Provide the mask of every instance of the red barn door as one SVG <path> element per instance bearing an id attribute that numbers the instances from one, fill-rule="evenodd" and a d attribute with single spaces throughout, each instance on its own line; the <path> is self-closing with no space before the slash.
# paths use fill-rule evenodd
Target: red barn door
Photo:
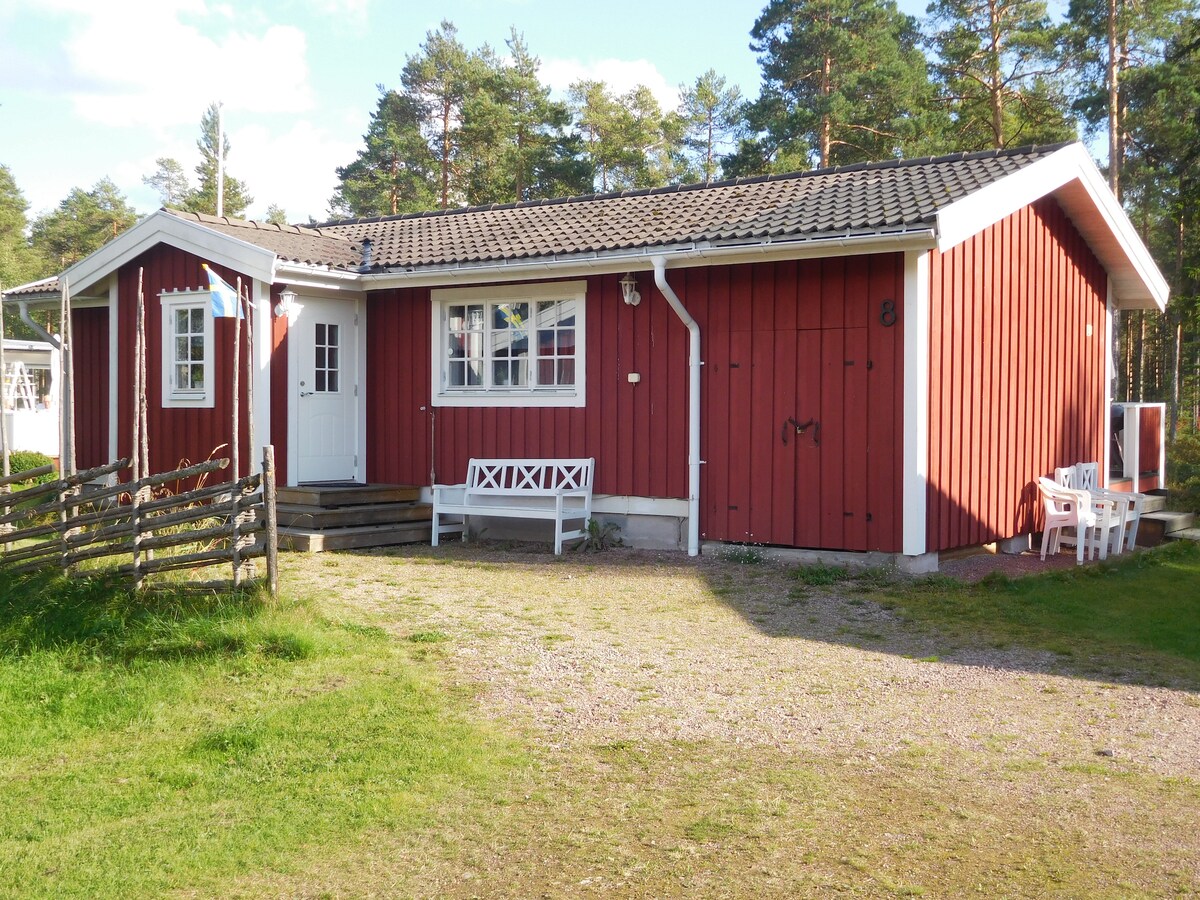
<path id="1" fill-rule="evenodd" d="M 726 477 L 709 479 L 704 534 L 709 539 L 831 549 L 867 550 L 867 390 L 871 365 L 867 355 L 867 328 L 761 330 L 736 332 L 729 335 L 729 360 L 710 362 L 706 368 L 715 379 L 727 380 L 728 410 L 711 411 L 728 422 Z"/>

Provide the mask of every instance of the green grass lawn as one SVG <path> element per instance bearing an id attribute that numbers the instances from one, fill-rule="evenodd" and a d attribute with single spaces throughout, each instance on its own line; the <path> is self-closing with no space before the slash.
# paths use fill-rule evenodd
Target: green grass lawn
<path id="1" fill-rule="evenodd" d="M 39 577 L 0 584 L 0 896 L 155 896 L 178 889 L 217 893 L 244 874 L 281 871 L 315 853 L 334 854 L 372 828 L 414 829 L 455 792 L 482 790 L 503 766 L 509 750 L 459 715 L 460 705 L 414 663 L 407 649 L 371 627 L 325 620 L 311 604 L 272 604 L 256 594 L 201 598 L 159 594 L 139 597 L 97 581 Z"/>
<path id="2" fill-rule="evenodd" d="M 1057 653 L 1084 667 L 1128 672 L 1157 680 L 1177 678 L 1200 685 L 1200 544 L 1183 540 L 1148 552 L 1119 557 L 1110 562 L 1014 579 L 993 574 L 974 585 L 939 576 L 911 581 L 895 581 L 876 572 L 855 572 L 841 568 L 811 567 L 798 569 L 795 576 L 803 585 L 850 582 L 856 589 L 873 594 L 885 605 L 900 613 L 914 627 L 935 629 L 971 643 L 1000 647 L 1019 646 Z"/>

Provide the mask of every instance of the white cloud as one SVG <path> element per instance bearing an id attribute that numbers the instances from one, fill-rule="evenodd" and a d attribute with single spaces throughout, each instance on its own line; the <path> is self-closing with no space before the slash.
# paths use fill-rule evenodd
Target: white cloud
<path id="1" fill-rule="evenodd" d="M 78 86 L 70 95 L 77 113 L 83 119 L 119 126 L 163 127 L 197 121 L 210 101 L 222 99 L 227 110 L 254 112 L 302 112 L 313 107 L 313 93 L 309 83 L 306 34 L 292 25 L 272 25 L 253 31 L 240 30 L 216 9 L 211 11 L 199 0 L 171 0 L 167 2 L 134 2 L 115 16 L 110 5 L 76 0 L 49 0 L 55 8 L 72 12 L 75 26 L 63 49 Z"/>
<path id="2" fill-rule="evenodd" d="M 669 83 L 652 62 L 643 59 L 635 60 L 605 59 L 587 62 L 575 59 L 542 59 L 539 74 L 540 78 L 553 89 L 557 95 L 565 96 L 571 83 L 583 79 L 604 81 L 615 93 L 622 94 L 641 84 L 649 88 L 665 111 L 675 109 L 679 102 L 678 87 Z"/>
<path id="3" fill-rule="evenodd" d="M 260 125 L 250 125 L 230 132 L 229 172 L 245 182 L 255 202 L 249 211 L 251 217 L 263 218 L 269 205 L 275 203 L 285 209 L 289 222 L 304 222 L 311 216 L 319 221 L 327 218 L 328 203 L 336 185 L 335 168 L 351 162 L 359 149 L 358 142 L 339 140 L 307 121 L 297 121 L 284 133 L 275 133 Z"/>

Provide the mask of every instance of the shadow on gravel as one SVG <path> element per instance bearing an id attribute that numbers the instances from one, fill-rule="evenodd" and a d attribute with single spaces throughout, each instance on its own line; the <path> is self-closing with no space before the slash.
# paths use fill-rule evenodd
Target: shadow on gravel
<path id="1" fill-rule="evenodd" d="M 556 558 L 545 545 L 484 541 L 431 548 L 416 546 L 360 553 L 407 558 L 420 564 L 478 568 L 481 574 L 517 567 L 535 577 L 579 578 L 595 584 L 602 604 L 607 576 L 636 592 L 639 573 L 701 581 L 707 592 L 760 632 L 775 638 L 820 641 L 922 661 L 1071 676 L 1112 683 L 1164 686 L 1200 692 L 1200 546 L 1175 544 L 1111 563 L 1014 578 L 993 574 L 974 584 L 943 576 L 916 578 L 885 569 L 849 569 L 836 566 L 795 566 L 767 560 L 755 547 L 732 547 L 722 554 L 693 559 L 679 553 L 617 549 L 599 553 L 568 553 Z M 649 628 L 659 603 L 648 585 L 644 592 Z"/>

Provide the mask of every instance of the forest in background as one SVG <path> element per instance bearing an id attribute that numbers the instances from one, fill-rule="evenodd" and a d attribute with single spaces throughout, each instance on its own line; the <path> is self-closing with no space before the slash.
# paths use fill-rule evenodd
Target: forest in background
<path id="1" fill-rule="evenodd" d="M 365 217 L 661 186 L 883 160 L 1085 138 L 1105 162 L 1105 174 L 1171 285 L 1168 312 L 1124 313 L 1119 333 L 1117 399 L 1169 402 L 1172 428 L 1195 432 L 1200 420 L 1200 250 L 1195 211 L 1200 204 L 1200 8 L 1197 0 L 1072 0 L 1059 18 L 1040 0 L 934 0 L 921 20 L 902 14 L 891 0 L 770 0 L 748 32 L 763 82 L 757 97 L 746 97 L 712 68 L 680 87 L 679 107 L 665 110 L 645 85 L 620 93 L 601 81 L 578 81 L 559 99 L 539 77 L 539 61 L 516 28 L 498 46 L 465 47 L 452 23 L 444 22 L 406 57 L 394 87 L 379 85 L 379 98 L 357 156 L 339 168 L 329 218 Z M 59 272 L 133 224 L 139 216 L 111 180 L 73 189 L 57 207 L 29 221 L 27 204 L 9 169 L 0 162 L 0 285 L 9 286 Z M 178 160 L 163 157 L 145 178 L 168 206 L 214 214 L 217 158 L 229 155 L 228 138 L 218 134 L 216 103 L 202 115 L 194 183 Z M 241 216 L 252 201 L 247 184 L 225 171 L 224 213 Z M 286 211 L 271 205 L 267 220 L 284 223 Z"/>

